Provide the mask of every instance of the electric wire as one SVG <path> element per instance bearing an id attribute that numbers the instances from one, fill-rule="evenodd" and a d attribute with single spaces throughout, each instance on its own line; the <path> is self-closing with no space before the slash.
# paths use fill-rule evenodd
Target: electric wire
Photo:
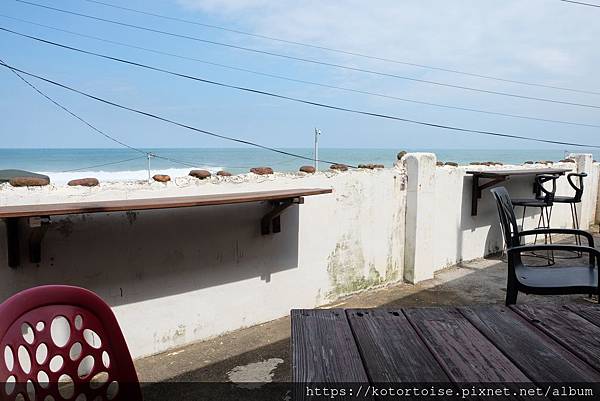
<path id="1" fill-rule="evenodd" d="M 507 92 L 497 91 L 447 83 L 416 78 L 356 67 L 288 55 L 231 44 L 204 39 L 193 36 L 180 34 L 123 22 L 71 11 L 23 0 L 14 0 L 21 3 L 43 8 L 113 24 L 160 34 L 175 37 L 182 38 L 213 45 L 220 46 L 261 54 L 302 62 L 359 72 L 409 81 L 428 84 L 442 87 L 446 87 L 468 91 L 537 101 L 564 104 L 583 107 L 590 107 L 589 105 L 546 98 L 537 97 Z"/>
<path id="2" fill-rule="evenodd" d="M 110 140 L 122 146 L 130 149 L 139 153 L 146 155 L 148 153 L 129 145 L 114 137 L 106 133 L 99 129 L 64 106 L 53 99 L 27 80 L 16 71 L 14 69 L 10 69 L 16 76 L 31 88 L 46 99 L 58 107 L 87 126 L 94 131 L 105 137 Z M 0 57 L 0 63 L 6 66 L 6 64 Z"/>
<path id="3" fill-rule="evenodd" d="M 363 115 L 380 118 L 398 121 L 435 128 L 458 132 L 523 140 L 544 143 L 564 145 L 586 148 L 600 148 L 600 145 L 595 145 L 553 140 L 503 133 L 492 131 L 477 130 L 415 120 L 398 117 L 390 115 L 369 112 L 325 104 L 288 97 L 283 97 L 288 99 L 307 104 L 328 109 Z M 299 158 L 309 160 L 314 160 L 314 159 L 262 145 L 249 141 L 227 136 L 210 131 L 198 128 L 148 112 L 111 101 L 88 93 L 39 75 L 28 72 L 5 63 L 0 63 L 4 67 L 20 72 L 24 74 L 89 98 L 121 109 L 126 110 L 203 134 L 253 146 Z M 318 160 L 316 161 L 335 164 L 337 163 L 325 160 Z M 351 167 L 356 167 L 349 164 L 345 164 Z"/>
<path id="4" fill-rule="evenodd" d="M 595 4 L 578 1 L 568 0 L 558 0 L 563 2 L 570 3 L 580 5 L 593 7 L 600 8 L 600 4 Z"/>
<path id="5" fill-rule="evenodd" d="M 409 66 L 452 73 L 474 77 L 498 81 L 531 86 L 596 95 L 600 95 L 600 92 L 551 85 L 524 81 L 505 78 L 442 67 L 434 66 L 402 60 L 393 59 L 346 50 L 319 45 L 280 38 L 272 36 L 258 34 L 217 25 L 204 23 L 198 21 L 165 15 L 96 0 L 81 0 L 86 2 L 98 4 L 116 9 L 173 21 L 204 27 L 267 40 L 321 50 L 368 59 Z"/>
<path id="6" fill-rule="evenodd" d="M 80 168 L 61 171 L 63 173 L 73 172 L 80 171 L 88 170 L 93 168 L 97 168 L 107 166 L 119 164 L 135 160 L 145 159 L 145 157 L 143 156 L 138 156 L 138 157 L 121 160 L 117 161 L 94 165 Z"/>
<path id="7" fill-rule="evenodd" d="M 73 51 L 130 65 L 175 76 L 209 84 L 238 90 L 253 93 L 260 94 L 277 98 L 317 105 L 319 103 L 299 99 L 274 93 L 235 85 L 228 84 L 216 81 L 206 79 L 186 74 L 179 73 L 166 69 L 128 60 L 70 46 L 14 31 L 0 26 L 0 30 L 47 44 Z M 545 101 L 589 108 L 600 109 L 600 106 L 594 105 L 565 102 L 545 99 Z"/>
<path id="8" fill-rule="evenodd" d="M 200 166 L 222 167 L 203 163 L 194 163 L 163 156 L 153 152 L 147 152 L 138 148 L 131 146 L 99 129 L 88 121 L 73 112 L 65 106 L 55 100 L 41 90 L 26 79 L 14 69 L 10 69 L 16 76 L 36 92 L 52 103 L 96 132 L 114 142 L 122 146 L 142 154 L 145 155 L 137 157 L 109 163 L 96 165 L 75 169 L 62 171 L 63 172 L 69 172 L 85 170 L 90 168 L 94 168 L 117 164 L 139 159 L 145 158 L 149 155 L 156 158 L 165 160 L 177 164 L 193 168 Z M 246 166 L 227 166 L 233 168 L 249 168 Z M 6 65 L 3 59 L 0 58 L 0 64 Z"/>
<path id="9" fill-rule="evenodd" d="M 305 160 L 315 161 L 315 159 L 263 145 L 253 142 L 223 135 L 193 127 L 176 121 L 137 109 L 121 105 L 87 93 L 57 82 L 17 68 L 0 61 L 0 65 L 13 71 L 30 76 L 51 84 L 106 104 L 142 115 L 149 117 L 199 133 L 227 140 L 252 146 L 277 153 Z M 349 167 L 356 168 L 353 164 L 343 163 L 320 159 L 316 159 L 316 161 L 331 164 L 344 164 Z"/>
<path id="10" fill-rule="evenodd" d="M 305 80 L 274 74 L 218 63 L 196 58 L 149 48 L 89 35 L 14 17 L 0 14 L 1 17 L 65 33 L 76 36 L 125 47 L 157 54 L 219 67 L 272 78 L 338 90 L 383 98 L 434 107 L 464 111 L 504 117 L 560 124 L 593 128 L 600 128 L 600 125 L 570 121 L 559 120 L 514 114 L 449 105 L 404 98 L 380 93 L 338 86 L 324 83 Z"/>

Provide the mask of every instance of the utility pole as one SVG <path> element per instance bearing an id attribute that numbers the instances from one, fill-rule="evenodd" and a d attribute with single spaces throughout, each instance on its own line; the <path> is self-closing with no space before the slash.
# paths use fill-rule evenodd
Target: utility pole
<path id="1" fill-rule="evenodd" d="M 314 150 L 314 166 L 316 171 L 318 171 L 318 159 L 319 161 L 318 154 L 318 138 L 321 134 L 321 130 L 315 128 Z"/>
<path id="2" fill-rule="evenodd" d="M 149 152 L 146 154 L 147 158 L 147 164 L 148 180 L 149 185 L 151 182 L 151 172 L 150 161 L 153 156 L 154 158 L 154 154 L 153 154 Z"/>

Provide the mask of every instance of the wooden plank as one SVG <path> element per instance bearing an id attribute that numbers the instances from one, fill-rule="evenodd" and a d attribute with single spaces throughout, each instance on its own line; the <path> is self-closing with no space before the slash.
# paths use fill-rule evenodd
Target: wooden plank
<path id="1" fill-rule="evenodd" d="M 354 309 L 346 311 L 347 317 L 353 332 L 371 382 L 382 383 L 396 382 L 401 383 L 430 382 L 449 382 L 450 380 L 402 312 L 398 310 L 370 309 Z"/>
<path id="2" fill-rule="evenodd" d="M 328 309 L 324 310 L 291 310 L 291 317 L 292 365 L 293 381 L 299 383 L 367 383 L 368 379 L 345 312 L 341 309 Z"/>
<path id="3" fill-rule="evenodd" d="M 458 310 L 522 371 L 535 382 L 539 383 L 590 382 L 600 382 L 600 375 L 583 362 L 574 356 L 511 310 L 503 306 L 488 306 L 475 308 L 465 307 Z"/>
<path id="4" fill-rule="evenodd" d="M 544 168 L 536 169 L 532 168 L 530 169 L 510 169 L 488 170 L 470 170 L 465 173 L 469 174 L 483 176 L 523 176 L 527 175 L 548 174 L 563 174 L 572 170 L 567 168 Z"/>
<path id="5" fill-rule="evenodd" d="M 428 308 L 404 308 L 404 313 L 452 380 L 457 383 L 526 383 L 530 380 L 464 317 L 456 309 Z"/>
<path id="6" fill-rule="evenodd" d="M 522 315 L 538 328 L 600 372 L 600 327 L 596 326 L 577 314 L 562 307 L 537 305 L 531 305 L 522 304 L 510 306 L 511 308 Z"/>
<path id="7" fill-rule="evenodd" d="M 86 213 L 132 211 L 189 207 L 245 203 L 252 202 L 290 199 L 299 197 L 331 193 L 332 189 L 297 189 L 236 193 L 178 197 L 153 198 L 88 202 L 32 205 L 8 206 L 0 208 L 0 218 L 48 216 Z"/>
<path id="8" fill-rule="evenodd" d="M 595 325 L 600 327 L 600 305 L 596 304 L 592 305 L 576 304 L 565 305 L 566 308 L 572 311 L 581 316 Z"/>

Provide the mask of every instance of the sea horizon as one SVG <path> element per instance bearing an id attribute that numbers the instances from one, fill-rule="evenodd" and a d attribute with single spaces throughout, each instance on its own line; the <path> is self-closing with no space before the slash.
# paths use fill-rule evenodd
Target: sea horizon
<path id="1" fill-rule="evenodd" d="M 148 175 L 148 161 L 146 155 L 132 149 L 112 148 L 0 148 L 0 169 L 19 169 L 48 175 L 53 182 L 59 183 L 86 176 L 93 176 L 102 180 L 129 180 L 146 179 Z M 190 169 L 204 169 L 214 172 L 225 170 L 235 174 L 248 172 L 251 167 L 268 166 L 279 172 L 295 172 L 303 165 L 313 165 L 313 148 L 277 148 L 282 151 L 306 157 L 303 159 L 262 149 L 250 148 L 143 148 L 143 152 L 151 153 L 158 156 L 150 158 L 150 169 L 152 174 L 168 174 L 174 177 L 187 175 Z M 362 148 L 319 148 L 319 168 L 328 168 L 331 162 L 352 165 L 372 163 L 381 164 L 387 167 L 393 166 L 398 152 L 404 150 L 411 152 L 431 152 L 436 154 L 439 161 L 450 161 L 462 164 L 468 164 L 475 161 L 493 161 L 508 164 L 521 164 L 526 161 L 550 160 L 557 161 L 566 157 L 567 153 L 592 153 L 596 159 L 600 154 L 597 150 L 521 149 L 464 149 L 424 148 L 420 149 Z"/>

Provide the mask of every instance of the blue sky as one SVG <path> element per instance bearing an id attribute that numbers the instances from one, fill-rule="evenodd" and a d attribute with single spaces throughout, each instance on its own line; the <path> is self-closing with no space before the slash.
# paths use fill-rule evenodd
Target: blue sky
<path id="1" fill-rule="evenodd" d="M 454 0 L 394 0 L 371 2 L 353 0 L 332 2 L 280 0 L 132 0 L 125 3 L 130 7 L 256 33 L 390 58 L 518 80 L 600 91 L 598 39 L 600 10 L 552 0 Z M 314 126 L 322 129 L 322 147 L 423 148 L 537 148 L 548 145 L 470 135 L 338 112 L 202 84 L 55 48 L 0 31 L 0 56 L 9 64 L 54 79 L 105 98 L 212 131 L 279 147 L 311 147 Z M 117 26 L 4 0 L 0 5 L 0 13 L 95 36 L 248 69 L 423 101 L 600 125 L 600 110 L 495 96 L 312 65 L 205 44 Z M 0 26 L 67 44 L 214 80 L 342 106 L 442 124 L 560 140 L 600 144 L 599 129 L 538 122 L 436 108 L 283 81 L 98 42 L 0 17 Z M 600 96 L 524 86 L 364 59 L 290 45 L 130 13 L 79 0 L 31 0 L 40 3 L 163 30 L 270 51 L 423 79 L 565 101 L 600 105 Z M 0 111 L 0 147 L 117 147 L 81 124 L 32 91 L 7 70 L 0 70 Z M 142 147 L 231 147 L 232 143 L 198 135 L 103 105 L 33 80 L 43 90 L 103 130 L 132 145 Z"/>

